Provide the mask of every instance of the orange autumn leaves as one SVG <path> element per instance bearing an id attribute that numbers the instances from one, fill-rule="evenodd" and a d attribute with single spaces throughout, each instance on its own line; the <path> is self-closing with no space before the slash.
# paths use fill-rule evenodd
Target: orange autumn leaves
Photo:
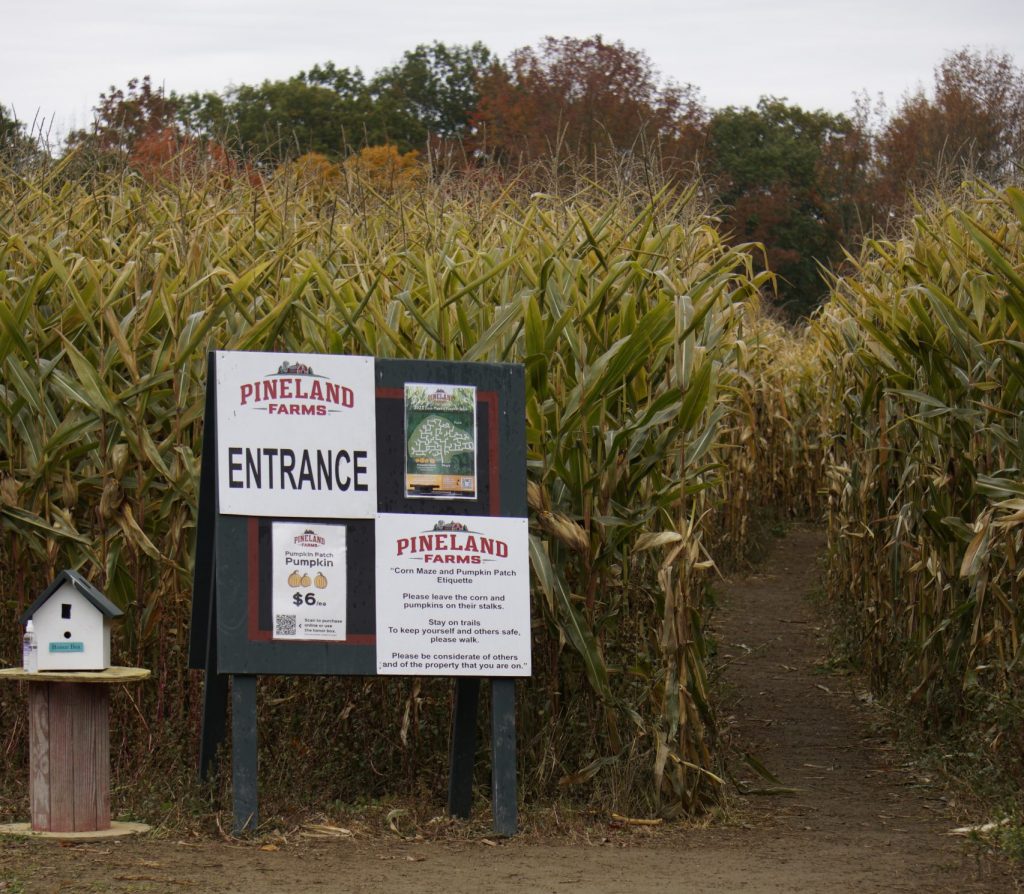
<path id="1" fill-rule="evenodd" d="M 289 176 L 295 179 L 300 188 L 327 191 L 338 189 L 350 178 L 357 180 L 377 191 L 386 192 L 417 184 L 423 181 L 427 175 L 427 169 L 420 159 L 420 152 L 413 150 L 402 154 L 395 145 L 367 146 L 338 164 L 321 153 L 311 152 L 278 167 L 274 176 Z"/>
<path id="2" fill-rule="evenodd" d="M 293 177 L 301 188 L 328 191 L 339 188 L 349 176 L 382 193 L 421 183 L 427 175 L 427 168 L 420 160 L 420 152 L 413 150 L 402 154 L 395 145 L 368 146 L 337 164 L 321 153 L 310 152 L 277 167 L 273 173 L 274 178 L 283 175 Z M 150 183 L 203 173 L 225 181 L 241 177 L 254 186 L 264 179 L 254 165 L 241 162 L 226 151 L 221 144 L 180 135 L 171 128 L 165 128 L 138 139 L 128 158 L 129 165 Z"/>

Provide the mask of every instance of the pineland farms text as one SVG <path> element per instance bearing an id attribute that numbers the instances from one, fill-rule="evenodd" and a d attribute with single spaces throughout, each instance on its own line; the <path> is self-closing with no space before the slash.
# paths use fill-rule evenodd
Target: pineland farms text
<path id="1" fill-rule="evenodd" d="M 286 378 L 268 378 L 239 385 L 239 401 L 242 406 L 250 405 L 275 415 L 327 415 L 330 405 L 348 408 L 354 407 L 354 394 L 353 389 L 330 382 L 322 382 L 315 378 L 309 381 L 297 376 Z M 288 403 L 293 400 L 311 402 L 306 404 Z"/>

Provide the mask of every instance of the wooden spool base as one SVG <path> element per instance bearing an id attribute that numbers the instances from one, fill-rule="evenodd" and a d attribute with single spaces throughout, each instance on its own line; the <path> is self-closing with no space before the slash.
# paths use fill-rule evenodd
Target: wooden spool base
<path id="1" fill-rule="evenodd" d="M 51 832 L 34 830 L 29 823 L 22 823 L 0 824 L 0 835 L 22 836 L 33 839 L 60 841 L 86 842 L 121 838 L 148 832 L 151 827 L 141 823 L 113 821 L 108 828 L 101 830 L 77 832 Z"/>

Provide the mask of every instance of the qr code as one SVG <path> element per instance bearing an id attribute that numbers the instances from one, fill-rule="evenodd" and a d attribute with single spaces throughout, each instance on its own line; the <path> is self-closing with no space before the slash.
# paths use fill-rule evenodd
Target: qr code
<path id="1" fill-rule="evenodd" d="M 274 632 L 275 636 L 294 636 L 296 633 L 296 615 L 292 614 L 279 614 L 275 616 L 275 623 Z"/>

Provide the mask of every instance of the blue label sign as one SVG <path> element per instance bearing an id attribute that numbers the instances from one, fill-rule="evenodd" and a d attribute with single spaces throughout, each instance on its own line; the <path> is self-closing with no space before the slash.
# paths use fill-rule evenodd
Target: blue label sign
<path id="1" fill-rule="evenodd" d="M 84 642 L 72 642 L 49 642 L 49 653 L 84 653 Z"/>

